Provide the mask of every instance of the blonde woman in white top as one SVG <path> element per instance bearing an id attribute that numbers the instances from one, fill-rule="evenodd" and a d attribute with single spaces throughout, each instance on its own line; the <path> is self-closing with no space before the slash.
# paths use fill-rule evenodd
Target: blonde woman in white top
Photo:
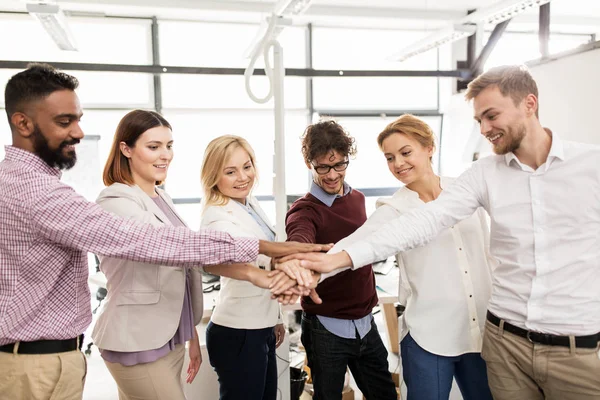
<path id="1" fill-rule="evenodd" d="M 409 400 L 448 399 L 454 377 L 465 400 L 481 400 L 492 399 L 488 384 L 485 363 L 480 354 L 487 306 L 491 289 L 490 273 L 495 263 L 489 255 L 489 232 L 484 211 L 480 209 L 477 213 L 442 232 L 427 245 L 397 254 L 396 258 L 400 269 L 400 303 L 405 306 L 401 336 L 401 352 L 404 380 L 407 386 Z M 454 179 L 436 176 L 432 168 L 431 161 L 435 147 L 433 131 L 426 123 L 411 115 L 403 115 L 384 129 L 378 136 L 378 144 L 385 156 L 390 172 L 405 185 L 389 199 L 378 199 L 376 210 L 362 227 L 352 235 L 339 242 L 332 251 L 360 240 L 395 218 L 437 198 Z"/>
<path id="2" fill-rule="evenodd" d="M 243 280 L 243 276 L 230 275 L 221 278 L 221 290 L 206 333 L 206 340 L 209 359 L 219 378 L 221 400 L 275 400 L 277 396 L 277 371 L 275 350 L 283 341 L 285 331 L 278 302 L 271 298 L 271 292 Z M 205 152 L 201 175 L 204 193 L 201 228 L 227 232 L 234 237 L 252 237 L 273 241 L 276 236 L 270 222 L 251 192 L 256 179 L 255 158 L 253 150 L 244 138 L 228 135 L 219 137 L 210 142 Z M 267 271 L 271 270 L 271 258 L 260 255 L 254 266 Z M 291 280 L 282 272 L 273 272 L 273 279 Z M 204 267 L 207 272 L 220 272 L 224 267 Z"/>

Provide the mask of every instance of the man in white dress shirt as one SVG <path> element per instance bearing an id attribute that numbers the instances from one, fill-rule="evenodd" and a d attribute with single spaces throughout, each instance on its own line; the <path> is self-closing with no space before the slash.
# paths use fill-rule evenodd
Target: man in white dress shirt
<path id="1" fill-rule="evenodd" d="M 600 204 L 600 147 L 561 140 L 555 133 L 541 126 L 538 116 L 538 86 L 524 66 L 506 66 L 491 69 L 473 81 L 467 90 L 466 98 L 473 101 L 475 119 L 480 123 L 482 133 L 491 143 L 496 155 L 477 161 L 434 201 L 415 211 L 401 216 L 367 237 L 334 254 L 299 255 L 305 267 L 324 272 L 350 266 L 354 269 L 397 253 L 425 244 L 442 230 L 473 214 L 478 207 L 485 207 L 491 218 L 491 254 L 499 263 L 493 274 L 493 283 L 482 353 L 487 365 L 490 386 L 495 400 L 579 400 L 600 398 Z"/>

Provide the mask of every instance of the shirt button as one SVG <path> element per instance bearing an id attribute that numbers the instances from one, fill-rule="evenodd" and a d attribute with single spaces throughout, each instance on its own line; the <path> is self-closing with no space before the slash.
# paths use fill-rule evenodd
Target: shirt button
<path id="1" fill-rule="evenodd" d="M 474 297 L 472 296 L 474 295 L 469 295 L 470 298 Z"/>
<path id="2" fill-rule="evenodd" d="M 468 272 L 468 271 L 464 271 L 466 275 Z"/>
<path id="3" fill-rule="evenodd" d="M 462 248 L 459 248 L 459 251 L 462 251 Z"/>

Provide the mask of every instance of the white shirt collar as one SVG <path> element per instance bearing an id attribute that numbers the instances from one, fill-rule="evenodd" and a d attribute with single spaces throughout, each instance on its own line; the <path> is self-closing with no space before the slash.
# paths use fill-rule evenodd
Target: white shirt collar
<path id="1" fill-rule="evenodd" d="M 550 135 L 552 139 L 551 146 L 549 153 L 547 157 L 546 163 L 552 159 L 557 158 L 555 159 L 563 160 L 565 159 L 563 142 L 558 135 L 554 133 L 548 129 L 544 128 Z M 504 155 L 504 159 L 508 167 L 510 164 L 514 159 L 519 165 L 523 165 L 512 151 Z"/>

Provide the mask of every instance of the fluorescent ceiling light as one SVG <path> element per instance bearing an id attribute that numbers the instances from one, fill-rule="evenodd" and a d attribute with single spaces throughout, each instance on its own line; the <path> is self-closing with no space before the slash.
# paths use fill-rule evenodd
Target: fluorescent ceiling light
<path id="1" fill-rule="evenodd" d="M 470 23 L 475 24 L 480 23 L 497 24 L 512 18 L 535 7 L 538 7 L 550 2 L 552 0 L 504 0 L 506 1 L 501 1 L 491 6 L 474 12 L 461 19 L 458 23 L 462 24 L 466 24 Z"/>
<path id="2" fill-rule="evenodd" d="M 26 6 L 28 12 L 38 20 L 46 31 L 61 50 L 77 51 L 77 46 L 68 26 L 64 14 L 57 4 L 44 4 L 28 3 Z"/>
<path id="3" fill-rule="evenodd" d="M 276 4 L 272 13 L 278 16 L 294 16 L 302 14 L 308 9 L 312 1 L 313 0 L 279 0 Z"/>
<path id="4" fill-rule="evenodd" d="M 397 61 L 403 61 L 409 58 L 444 44 L 456 41 L 475 33 L 476 25 L 486 23 L 493 24 L 497 24 L 510 19 L 530 9 L 549 3 L 552 0 L 503 0 L 489 7 L 478 10 L 468 15 L 453 23 L 450 27 L 439 30 L 422 40 L 405 48 L 387 59 Z"/>
<path id="5" fill-rule="evenodd" d="M 388 59 L 392 61 L 403 61 L 409 58 L 445 44 L 453 42 L 474 34 L 477 26 L 471 25 L 452 25 L 452 26 L 439 30 L 419 41 L 403 49 L 389 57 Z"/>

